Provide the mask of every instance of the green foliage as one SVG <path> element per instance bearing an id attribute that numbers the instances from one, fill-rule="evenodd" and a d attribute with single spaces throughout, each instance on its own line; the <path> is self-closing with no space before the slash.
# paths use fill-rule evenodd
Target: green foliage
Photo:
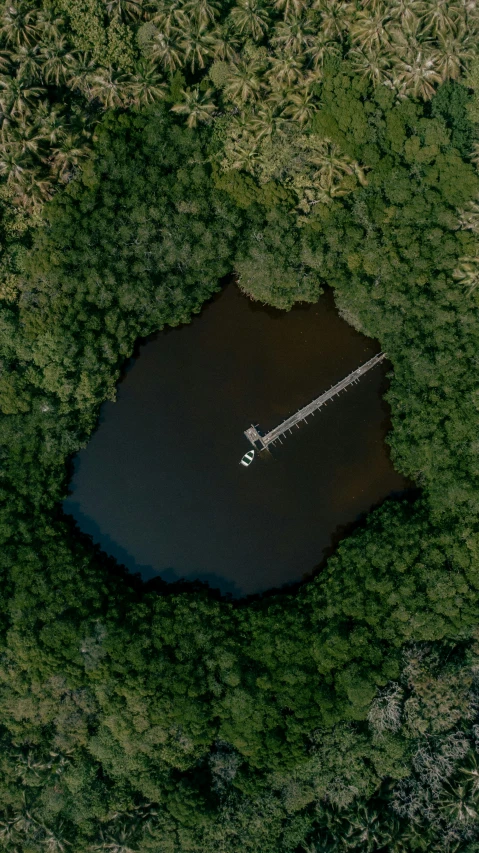
<path id="1" fill-rule="evenodd" d="M 472 121 L 479 122 L 479 116 L 475 120 L 471 109 L 472 101 L 465 86 L 448 82 L 438 90 L 431 103 L 431 112 L 433 117 L 442 117 L 451 131 L 451 143 L 463 156 L 468 157 L 472 150 L 476 137 Z"/>
<path id="2" fill-rule="evenodd" d="M 29 381 L 42 391 L 60 412 L 90 409 L 98 402 L 113 394 L 119 363 L 131 352 L 135 339 L 167 324 L 176 325 L 187 320 L 218 287 L 217 281 L 230 269 L 233 240 L 240 220 L 222 194 L 212 188 L 200 141 L 194 139 L 188 130 L 174 126 L 161 108 L 142 118 L 110 116 L 100 128 L 94 157 L 86 165 L 79 180 L 71 183 L 46 212 L 48 225 L 36 233 L 31 253 L 24 262 L 18 304 L 18 322 L 24 333 L 24 344 L 34 356 L 26 369 Z M 31 305 L 31 293 L 35 294 L 35 309 Z"/>
<path id="3" fill-rule="evenodd" d="M 477 257 L 479 180 L 474 166 L 476 66 L 472 63 L 465 87 L 455 80 L 472 55 L 478 17 L 471 4 L 399 3 L 262 3 L 59 2 L 1 7 L 0 30 L 6 76 L 22 85 L 8 107 L 2 140 L 1 298 L 0 335 L 1 588 L 0 613 L 0 839 L 4 850 L 147 853 L 348 851 L 475 850 L 479 815 L 477 644 L 479 569 L 476 361 L 478 348 Z M 91 545 L 57 510 L 66 489 L 66 459 L 88 440 L 102 401 L 113 397 L 120 368 L 140 335 L 188 321 L 232 269 L 249 296 L 286 309 L 298 300 L 316 300 L 325 284 L 333 286 L 340 309 L 357 327 L 379 338 L 394 367 L 388 396 L 393 428 L 388 438 L 396 465 L 422 488 L 420 498 L 383 504 L 339 547 L 318 576 L 293 596 L 270 596 L 248 604 L 217 600 L 205 588 L 146 588 Z M 37 200 L 36 218 L 30 222 L 15 202 Z M 43 53 L 43 42 L 63 54 L 60 67 Z M 102 113 L 103 108 L 150 105 L 140 111 Z M 65 186 L 39 215 L 41 204 L 59 182 Z"/>
<path id="4" fill-rule="evenodd" d="M 0 171 L 15 194 L 17 203 L 37 211 L 53 194 L 59 181 L 67 182 L 91 146 L 93 129 L 103 110 L 115 107 L 140 107 L 164 99 L 193 126 L 220 118 L 225 132 L 225 167 L 262 169 L 276 152 L 286 128 L 305 129 L 321 107 L 317 95 L 325 68 L 346 57 L 360 85 L 377 85 L 401 98 L 431 100 L 439 83 L 456 80 L 470 67 L 470 84 L 474 87 L 479 17 L 473 4 L 451 2 L 441 11 L 434 1 L 378 2 L 364 6 L 356 2 L 270 2 L 240 0 L 234 3 L 151 0 L 37 0 L 15 4 L 2 0 L 0 7 L 0 104 L 3 118 L 0 145 Z M 347 174 L 358 174 L 359 165 L 337 150 L 335 160 Z M 302 203 L 310 202 L 319 186 L 324 190 L 324 171 L 321 182 L 309 175 Z M 186 87 L 167 86 L 177 74 L 185 79 Z"/>
<path id="5" fill-rule="evenodd" d="M 249 220 L 248 241 L 238 253 L 235 264 L 240 288 L 252 298 L 282 309 L 289 309 L 295 301 L 315 302 L 321 293 L 319 274 L 304 263 L 301 254 L 301 244 L 290 217 L 278 210 L 271 210 L 266 213 L 264 221 L 258 216 L 256 229 L 253 212 Z"/>
<path id="6" fill-rule="evenodd" d="M 67 16 L 68 23 L 72 36 L 72 42 L 75 49 L 83 52 L 90 51 L 97 61 L 104 55 L 106 48 L 106 36 L 104 24 L 104 11 L 100 0 L 67 0 L 58 0 L 57 5 L 60 11 Z"/>
<path id="7" fill-rule="evenodd" d="M 477 279 L 475 206 L 467 207 L 479 192 L 479 181 L 473 165 L 462 158 L 453 143 L 456 132 L 463 141 L 475 134 L 475 127 L 466 121 L 467 91 L 452 83 L 432 101 L 431 116 L 423 106 L 406 101 L 397 104 L 385 90 L 376 90 L 372 101 L 349 73 L 326 77 L 322 93 L 323 108 L 314 121 L 314 132 L 327 136 L 351 157 L 368 166 L 366 187 L 359 186 L 352 194 L 313 207 L 305 222 L 300 216 L 301 232 L 292 228 L 291 216 L 283 226 L 277 214 L 273 220 L 277 259 L 281 259 L 282 246 L 288 246 L 288 260 L 280 264 L 290 277 L 268 275 L 268 255 L 251 239 L 240 259 L 241 284 L 252 297 L 283 306 L 298 298 L 309 298 L 302 286 L 305 276 L 335 287 L 339 305 L 358 328 L 379 339 L 394 363 L 394 376 L 388 396 L 392 409 L 393 431 L 389 439 L 397 467 L 427 489 L 434 511 L 477 513 L 478 475 L 476 452 L 477 416 L 473 365 L 479 342 L 476 288 Z M 235 199 L 238 185 L 222 183 Z M 463 216 L 461 229 L 458 208 L 469 210 Z M 257 195 L 254 202 L 266 208 L 264 200 Z M 294 266 L 297 271 L 296 281 L 291 277 Z M 422 416 L 426 405 L 429 417 Z"/>

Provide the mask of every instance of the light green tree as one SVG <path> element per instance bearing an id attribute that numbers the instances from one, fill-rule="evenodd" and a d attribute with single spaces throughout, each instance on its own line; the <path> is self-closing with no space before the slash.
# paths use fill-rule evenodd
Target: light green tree
<path id="1" fill-rule="evenodd" d="M 167 85 L 162 77 L 153 61 L 141 60 L 137 65 L 134 72 L 131 83 L 131 93 L 133 102 L 139 106 L 145 106 L 160 100 L 164 97 L 167 91 Z"/>
<path id="2" fill-rule="evenodd" d="M 232 62 L 229 70 L 228 79 L 223 90 L 226 98 L 236 104 L 243 105 L 250 101 L 256 101 L 259 97 L 263 86 L 262 77 L 262 73 L 264 69 L 264 63 L 259 59 L 253 59 L 245 60 L 241 59 L 236 62 Z"/>
<path id="3" fill-rule="evenodd" d="M 198 86 L 194 88 L 188 88 L 182 91 L 182 101 L 172 107 L 172 111 L 180 115 L 186 116 L 186 123 L 189 128 L 195 128 L 198 124 L 211 122 L 216 106 L 212 98 L 213 94 L 213 89 L 209 89 L 203 92 Z"/>
<path id="4" fill-rule="evenodd" d="M 31 46 L 36 42 L 39 34 L 38 18 L 36 10 L 31 8 L 28 3 L 21 2 L 15 5 L 8 3 L 2 5 L 0 16 L 0 37 L 9 47 L 16 48 L 23 46 Z"/>
<path id="5" fill-rule="evenodd" d="M 250 37 L 256 41 L 261 39 L 265 35 L 268 30 L 269 24 L 269 15 L 267 10 L 261 0 L 238 0 L 237 4 L 232 9 L 229 16 L 233 30 L 242 36 Z"/>

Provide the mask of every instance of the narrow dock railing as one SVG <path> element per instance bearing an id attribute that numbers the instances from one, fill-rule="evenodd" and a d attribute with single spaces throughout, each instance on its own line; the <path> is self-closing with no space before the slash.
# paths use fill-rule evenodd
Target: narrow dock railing
<path id="1" fill-rule="evenodd" d="M 366 373 L 386 358 L 386 353 L 381 352 L 351 373 L 327 391 L 284 421 L 278 426 L 263 436 L 254 425 L 247 429 L 244 433 L 255 449 L 262 451 L 277 440 L 281 441 L 281 436 L 302 422 L 307 422 L 307 418 L 349 386 L 357 382 Z"/>

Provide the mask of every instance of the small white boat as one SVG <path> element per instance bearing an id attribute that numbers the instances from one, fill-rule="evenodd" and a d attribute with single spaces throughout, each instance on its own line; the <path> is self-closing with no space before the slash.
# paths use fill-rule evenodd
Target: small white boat
<path id="1" fill-rule="evenodd" d="M 253 449 L 244 454 L 240 462 L 241 465 L 247 467 L 251 464 L 254 458 L 255 452 Z"/>

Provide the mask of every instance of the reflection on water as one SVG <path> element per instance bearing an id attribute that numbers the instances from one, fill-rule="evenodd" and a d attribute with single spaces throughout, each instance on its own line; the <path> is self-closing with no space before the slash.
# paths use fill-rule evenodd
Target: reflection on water
<path id="1" fill-rule="evenodd" d="M 299 580 L 317 566 L 337 527 L 348 524 L 392 492 L 404 489 L 404 481 L 392 468 L 384 441 L 388 412 L 381 400 L 387 365 L 377 367 L 267 454 L 260 454 L 247 469 L 238 464 L 249 445 L 242 432 L 253 422 L 266 432 L 371 357 L 380 347 L 345 324 L 335 310 L 331 294 L 325 294 L 317 305 L 297 307 L 287 314 L 253 305 L 231 283 L 189 325 L 159 333 L 146 343 L 119 386 L 117 402 L 103 405 L 99 428 L 86 448 L 76 457 L 71 496 L 64 506 L 103 549 L 146 579 L 160 574 L 166 581 L 201 578 L 224 592 L 245 595 Z"/>

